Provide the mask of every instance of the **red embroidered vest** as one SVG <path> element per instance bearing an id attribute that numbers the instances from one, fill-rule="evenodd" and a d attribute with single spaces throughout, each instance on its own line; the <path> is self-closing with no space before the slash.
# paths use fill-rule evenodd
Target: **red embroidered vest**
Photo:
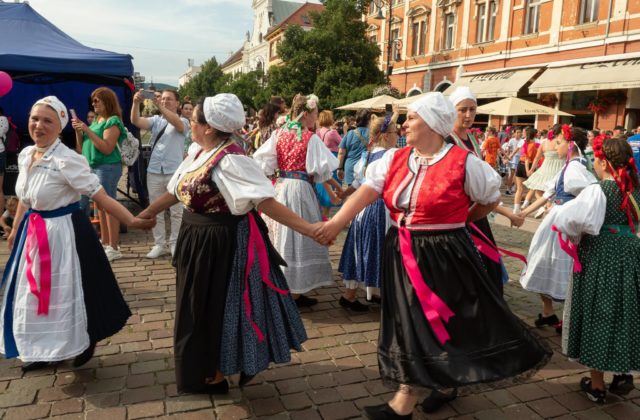
<path id="1" fill-rule="evenodd" d="M 314 133 L 310 131 L 306 130 L 302 133 L 302 139 L 298 140 L 296 131 L 283 129 L 279 131 L 276 145 L 278 168 L 281 171 L 295 171 L 306 172 L 306 164 L 307 150 L 309 142 Z"/>
<path id="2" fill-rule="evenodd" d="M 468 156 L 468 152 L 457 146 L 452 146 L 445 156 L 433 165 L 425 166 L 420 165 L 417 173 L 413 173 L 409 167 L 409 161 L 411 157 L 412 147 L 405 147 L 396 152 L 391 163 L 385 182 L 383 193 L 383 199 L 390 212 L 392 220 L 398 224 L 405 224 L 409 229 L 438 230 L 443 230 L 456 228 L 464 226 L 467 218 L 470 199 L 464 189 L 466 160 Z M 400 196 L 415 177 L 416 180 L 412 189 L 408 209 L 401 209 L 396 206 Z"/>
<path id="3" fill-rule="evenodd" d="M 198 168 L 190 172 L 185 173 L 176 186 L 176 194 L 178 199 L 184 204 L 188 211 L 201 214 L 216 213 L 231 213 L 218 187 L 212 179 L 212 171 L 224 156 L 231 154 L 244 154 L 243 149 L 233 141 L 227 145 L 224 146 L 216 152 L 204 163 Z"/>

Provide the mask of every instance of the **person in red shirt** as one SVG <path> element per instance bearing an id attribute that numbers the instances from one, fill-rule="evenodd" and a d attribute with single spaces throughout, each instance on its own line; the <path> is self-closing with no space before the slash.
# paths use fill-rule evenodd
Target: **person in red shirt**
<path id="1" fill-rule="evenodd" d="M 485 162 L 487 162 L 492 168 L 496 169 L 497 167 L 498 153 L 501 147 L 499 139 L 497 137 L 497 132 L 495 128 L 489 125 L 486 130 L 486 140 L 482 143 L 481 148 Z"/>

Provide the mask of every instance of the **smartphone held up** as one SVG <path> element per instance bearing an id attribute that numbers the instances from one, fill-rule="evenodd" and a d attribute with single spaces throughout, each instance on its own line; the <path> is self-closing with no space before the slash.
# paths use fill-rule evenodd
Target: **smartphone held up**
<path id="1" fill-rule="evenodd" d="M 155 92 L 148 90 L 142 90 L 140 93 L 142 98 L 145 99 L 149 99 L 153 100 L 155 97 Z"/>

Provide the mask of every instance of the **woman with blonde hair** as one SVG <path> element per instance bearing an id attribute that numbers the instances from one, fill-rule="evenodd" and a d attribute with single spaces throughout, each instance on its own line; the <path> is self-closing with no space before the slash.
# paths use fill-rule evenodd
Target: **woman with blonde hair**
<path id="1" fill-rule="evenodd" d="M 315 223 L 322 220 L 321 210 L 314 189 L 314 182 L 323 183 L 331 179 L 332 174 L 338 165 L 338 161 L 315 133 L 311 131 L 315 126 L 318 116 L 318 98 L 314 95 L 306 96 L 299 94 L 294 98 L 291 108 L 289 120 L 283 128 L 276 130 L 270 138 L 254 153 L 253 157 L 267 176 L 277 175 L 278 179 L 275 185 L 276 199 L 299 215 L 308 222 Z M 327 248 L 291 229 L 265 217 L 274 246 L 287 263 L 283 270 L 291 291 L 299 307 L 312 306 L 318 301 L 302 294 L 321 286 L 335 284 Z"/>
<path id="2" fill-rule="evenodd" d="M 122 121 L 122 111 L 114 91 L 105 87 L 100 87 L 92 92 L 91 99 L 96 116 L 90 127 L 76 117 L 71 121 L 76 133 L 76 150 L 85 156 L 92 170 L 98 177 L 107 194 L 112 198 L 116 199 L 118 183 L 122 175 L 122 167 L 121 154 L 118 145 L 128 136 Z M 98 206 L 99 210 L 100 230 L 102 243 L 109 261 L 122 258 L 122 254 L 119 250 L 119 223 L 117 219 Z"/>
<path id="3" fill-rule="evenodd" d="M 342 273 L 346 290 L 338 303 L 342 306 L 357 312 L 365 312 L 369 308 L 356 300 L 356 290 L 359 284 L 366 288 L 367 301 L 380 303 L 379 290 L 384 239 L 391 222 L 383 200 L 379 198 L 357 214 L 350 226 L 341 257 L 338 271 Z M 399 113 L 394 113 L 393 116 L 375 117 L 372 121 L 369 128 L 371 141 L 362 159 L 355 167 L 355 178 L 350 188 L 356 189 L 365 182 L 365 173 L 368 166 L 383 157 L 387 150 L 396 146 L 398 138 L 398 130 L 396 122 Z"/>

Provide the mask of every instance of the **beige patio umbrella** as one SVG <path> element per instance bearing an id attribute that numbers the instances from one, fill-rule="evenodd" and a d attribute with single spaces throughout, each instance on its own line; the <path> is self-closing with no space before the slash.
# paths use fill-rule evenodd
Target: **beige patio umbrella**
<path id="1" fill-rule="evenodd" d="M 515 97 L 509 97 L 477 107 L 477 112 L 481 114 L 487 114 L 501 116 L 509 116 L 536 115 L 540 114 L 547 115 L 572 116 L 574 115 L 568 113 Z"/>
<path id="2" fill-rule="evenodd" d="M 400 99 L 396 99 L 393 103 L 399 105 L 400 111 L 402 112 L 406 112 L 409 105 L 425 96 L 431 92 L 427 92 L 416 95 L 407 97 Z"/>
<path id="3" fill-rule="evenodd" d="M 363 109 L 369 109 L 375 111 L 385 111 L 385 105 L 394 103 L 397 99 L 391 96 L 387 95 L 382 95 L 357 102 L 345 105 L 337 108 L 339 110 L 353 110 L 355 111 Z"/>

